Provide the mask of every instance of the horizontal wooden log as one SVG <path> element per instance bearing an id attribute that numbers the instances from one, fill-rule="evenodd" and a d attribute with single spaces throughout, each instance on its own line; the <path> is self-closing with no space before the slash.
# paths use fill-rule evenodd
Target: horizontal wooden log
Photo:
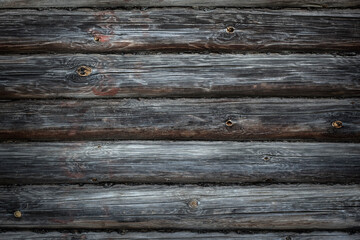
<path id="1" fill-rule="evenodd" d="M 246 142 L 208 142 L 194 141 L 178 142 L 159 141 L 155 142 L 147 141 L 124 141 L 120 142 L 68 142 L 4 143 L 0 144 L 0 184 L 67 183 L 90 183 L 94 182 L 141 183 L 247 183 L 267 182 L 282 183 L 341 183 L 360 182 L 360 145 L 349 143 L 326 143 Z"/>
<path id="2" fill-rule="evenodd" d="M 271 239 L 276 240 L 308 240 L 312 239 L 323 240 L 355 240 L 360 238 L 360 233 L 332 232 L 334 231 L 328 232 L 319 231 L 306 233 L 284 232 L 261 233 L 251 234 L 228 232 L 230 233 L 213 232 L 205 233 L 187 232 L 185 231 L 177 232 L 123 232 L 119 233 L 115 232 L 84 232 L 80 233 L 58 232 L 53 232 L 39 233 L 28 231 L 10 231 L 8 232 L 0 232 L 0 238 L 3 239 L 21 240 L 26 239 L 52 239 L 70 240 L 79 239 L 83 240 L 114 239 L 137 239 L 141 240 L 148 239 L 167 239 L 171 240 L 202 239 L 221 240 L 219 239 L 238 240 L 251 240 L 255 239 L 260 240 L 267 240 Z"/>
<path id="3" fill-rule="evenodd" d="M 29 185 L 25 186 L 0 186 L 0 223 L 3 228 L 32 228 L 36 227 L 45 228 L 111 228 L 144 229 L 220 230 L 243 229 L 254 230 L 325 229 L 348 229 L 360 227 L 360 185 L 281 185 L 259 186 L 221 186 L 203 187 L 188 185 L 181 186 L 165 185 L 116 185 L 106 188 L 102 186 L 87 185 L 83 186 L 69 185 L 65 186 L 49 185 Z"/>
<path id="4" fill-rule="evenodd" d="M 354 0 L 254 0 L 249 1 L 243 0 L 181 0 L 130 0 L 79 0 L 75 1 L 67 0 L 58 1 L 54 0 L 0 0 L 0 8 L 42 8 L 55 7 L 60 8 L 97 7 L 103 8 L 116 7 L 164 7 L 185 6 L 224 7 L 264 7 L 268 8 L 291 7 L 307 8 L 311 7 L 315 8 L 324 7 L 330 8 L 331 7 L 341 8 L 352 7 L 359 7 L 360 5 L 358 1 Z"/>
<path id="5" fill-rule="evenodd" d="M 57 97 L 76 98 L 123 97 L 229 97 L 246 96 L 330 97 L 360 97 L 360 92 L 359 78 L 360 74 L 360 55 L 343 57 L 343 56 L 306 54 L 281 55 L 277 54 L 252 54 L 248 55 L 216 54 L 205 55 L 193 54 L 165 54 L 163 55 L 36 55 L 12 55 L 0 56 L 0 98 L 53 98 Z M 83 66 L 92 69 L 89 76 L 81 76 L 77 70 Z"/>
<path id="6" fill-rule="evenodd" d="M 359 99 L 289 99 L 271 98 L 261 99 L 249 98 L 233 99 L 229 98 L 225 99 L 137 99 L 78 101 L 72 100 L 28 100 L 2 101 L 0 111 L 0 140 L 70 140 L 95 139 L 99 140 L 114 139 L 124 139 L 149 140 L 153 139 L 220 140 L 251 140 L 304 139 L 323 141 L 360 141 L 360 122 Z"/>
<path id="7" fill-rule="evenodd" d="M 0 53 L 63 52 L 109 53 L 118 52 L 147 51 L 238 51 L 276 52 L 281 51 L 308 52 L 343 51 L 360 52 L 360 30 L 359 26 L 360 16 L 359 10 L 330 10 L 316 11 L 294 10 L 247 10 L 231 9 L 197 10 L 186 8 L 155 9 L 145 10 L 121 10 L 99 11 L 88 9 L 84 9 L 76 11 L 58 10 L 0 10 Z"/>

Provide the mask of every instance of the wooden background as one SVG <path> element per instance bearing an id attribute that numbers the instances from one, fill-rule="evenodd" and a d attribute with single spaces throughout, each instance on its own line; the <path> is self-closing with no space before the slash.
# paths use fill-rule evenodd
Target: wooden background
<path id="1" fill-rule="evenodd" d="M 360 239 L 360 2 L 353 0 L 222 0 L 81 0 L 77 1 L 33 0 L 0 0 L 0 239 L 216 239 L 337 240 Z"/>

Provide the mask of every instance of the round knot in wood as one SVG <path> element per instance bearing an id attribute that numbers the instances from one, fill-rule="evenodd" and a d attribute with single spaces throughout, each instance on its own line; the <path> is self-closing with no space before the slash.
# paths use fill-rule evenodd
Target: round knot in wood
<path id="1" fill-rule="evenodd" d="M 338 129 L 343 127 L 343 123 L 342 122 L 337 120 L 338 121 L 334 121 L 332 124 L 333 127 Z"/>
<path id="2" fill-rule="evenodd" d="M 228 26 L 226 29 L 227 33 L 233 33 L 235 30 L 235 28 L 231 26 Z"/>
<path id="3" fill-rule="evenodd" d="M 14 212 L 14 216 L 17 218 L 21 218 L 22 214 L 19 210 L 18 210 Z"/>
<path id="4" fill-rule="evenodd" d="M 90 67 L 85 66 L 82 66 L 78 67 L 77 71 L 78 75 L 82 77 L 89 76 L 91 74 L 92 70 Z"/>
<path id="5" fill-rule="evenodd" d="M 192 199 L 188 204 L 190 208 L 194 209 L 198 207 L 199 203 L 200 202 L 196 199 Z"/>
<path id="6" fill-rule="evenodd" d="M 233 122 L 231 120 L 227 120 L 225 123 L 225 125 L 229 127 L 233 126 Z"/>

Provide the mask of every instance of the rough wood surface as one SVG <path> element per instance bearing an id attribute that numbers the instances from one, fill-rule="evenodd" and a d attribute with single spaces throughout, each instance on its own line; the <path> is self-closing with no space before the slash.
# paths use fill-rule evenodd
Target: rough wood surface
<path id="1" fill-rule="evenodd" d="M 130 0 L 79 0 L 75 1 L 71 0 L 64 0 L 60 1 L 56 0 L 0 0 L 0 8 L 36 8 L 59 7 L 71 8 L 86 7 L 98 7 L 102 8 L 117 7 L 162 7 L 185 6 L 224 7 L 265 7 L 269 8 L 290 7 L 316 8 L 323 7 L 335 7 L 339 8 L 354 7 L 359 7 L 360 3 L 356 0 L 250 0 L 252 1 L 244 0 L 182 0 Z"/>
<path id="2" fill-rule="evenodd" d="M 63 52 L 99 52 L 160 51 L 238 51 L 274 52 L 288 50 L 297 52 L 350 51 L 360 52 L 360 11 L 351 9 L 341 10 L 307 11 L 303 10 L 246 10 L 230 9 L 196 10 L 188 8 L 154 9 L 145 10 L 115 10 L 99 11 L 88 9 L 84 9 L 76 11 L 58 10 L 0 10 L 0 53 Z M 229 33 L 225 30 L 230 26 L 234 27 L 234 32 Z"/>
<path id="3" fill-rule="evenodd" d="M 129 139 L 139 140 L 155 139 L 218 140 L 251 140 L 301 139 L 335 141 L 358 141 L 360 136 L 360 122 L 359 99 L 288 99 L 274 98 L 258 99 L 254 98 L 228 99 L 149 99 L 89 100 L 84 101 L 74 100 L 2 100 L 0 111 L 0 140 L 68 140 L 95 139 L 99 140 L 112 139 Z M 342 128 L 336 128 L 332 126 L 333 121 L 342 121 Z"/>
<path id="4" fill-rule="evenodd" d="M 251 234 L 228 232 L 230 233 L 221 233 L 217 232 L 201 233 L 183 231 L 177 232 L 129 232 L 125 231 L 120 233 L 114 232 L 89 232 L 75 233 L 63 232 L 65 233 L 57 232 L 36 233 L 29 231 L 10 231 L 6 232 L 0 233 L 0 238 L 3 239 L 21 240 L 26 239 L 48 239 L 71 240 L 91 240 L 106 239 L 110 240 L 117 239 L 122 239 L 126 240 L 133 239 L 139 240 L 156 239 L 183 240 L 201 239 L 222 240 L 228 239 L 233 240 L 270 240 L 311 240 L 315 239 L 320 240 L 356 240 L 360 239 L 360 233 L 332 232 L 327 232 L 319 231 L 306 233 L 284 232 L 262 233 L 257 233 Z"/>
<path id="5" fill-rule="evenodd" d="M 360 185 L 281 185 L 259 186 L 222 186 L 204 187 L 189 185 L 180 186 L 164 185 L 115 185 L 111 187 L 88 185 L 83 186 L 69 185 L 60 186 L 56 185 L 46 185 L 34 186 L 0 186 L 0 223 L 3 228 L 31 228 L 35 227 L 46 228 L 117 228 L 140 229 L 172 229 L 195 230 L 207 229 L 212 230 L 243 229 L 283 230 L 294 229 L 347 229 L 360 227 Z M 21 211 L 21 218 L 14 217 L 14 211 Z"/>
<path id="6" fill-rule="evenodd" d="M 95 55 L 24 55 L 0 56 L 0 98 L 53 98 L 57 97 L 78 98 L 124 97 L 205 97 L 264 96 L 317 97 L 331 96 L 354 97 L 360 97 L 360 55 L 346 57 L 342 56 L 307 54 L 280 55 L 276 54 L 253 54 L 247 55 L 217 54 L 203 55 L 197 54 L 129 55 Z M 80 76 L 77 69 L 83 66 L 90 67 L 92 73 L 88 76 Z"/>
<path id="7" fill-rule="evenodd" d="M 52 143 L 46 142 L 24 143 L 0 143 L 0 184 L 67 183 L 92 183 L 96 182 L 145 183 L 198 183 L 202 182 L 223 183 L 255 183 L 259 182 L 288 183 L 339 183 L 360 182 L 360 145 L 349 143 L 309 143 L 263 142 L 213 142 L 189 141 L 183 142 L 153 141 L 122 141 L 118 142 L 76 142 Z"/>

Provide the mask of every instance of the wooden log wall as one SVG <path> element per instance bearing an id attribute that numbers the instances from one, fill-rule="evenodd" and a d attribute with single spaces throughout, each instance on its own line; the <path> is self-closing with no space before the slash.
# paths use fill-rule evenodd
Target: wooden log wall
<path id="1" fill-rule="evenodd" d="M 255 0 L 174 0 L 107 0 L 51 1 L 39 0 L 0 0 L 0 239 L 206 239 L 347 240 L 360 239 L 360 5 L 356 0 Z"/>

